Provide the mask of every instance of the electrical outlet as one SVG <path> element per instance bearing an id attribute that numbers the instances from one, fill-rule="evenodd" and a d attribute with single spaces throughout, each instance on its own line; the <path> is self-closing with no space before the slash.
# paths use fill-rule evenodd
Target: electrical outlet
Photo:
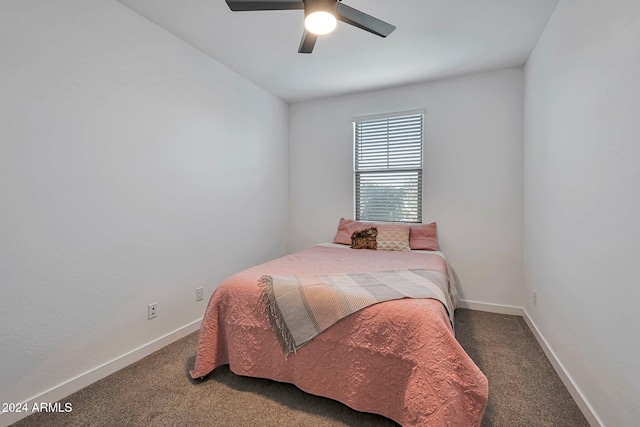
<path id="1" fill-rule="evenodd" d="M 203 286 L 196 288 L 196 301 L 200 301 L 203 300 Z"/>
<path id="2" fill-rule="evenodd" d="M 533 291 L 532 296 L 532 298 L 534 306 L 537 306 L 537 292 Z"/>
<path id="3" fill-rule="evenodd" d="M 158 303 L 152 303 L 148 305 L 148 320 L 150 320 L 156 318 L 158 314 L 158 306 L 157 308 Z"/>

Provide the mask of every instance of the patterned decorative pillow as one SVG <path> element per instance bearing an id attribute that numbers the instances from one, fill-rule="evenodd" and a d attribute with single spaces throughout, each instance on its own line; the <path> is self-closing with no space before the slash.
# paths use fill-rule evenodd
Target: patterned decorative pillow
<path id="1" fill-rule="evenodd" d="M 410 251 L 411 249 L 409 239 L 411 228 L 408 224 L 390 224 L 384 223 L 376 225 L 378 231 L 376 241 L 378 250 L 399 251 Z"/>
<path id="2" fill-rule="evenodd" d="M 377 244 L 376 240 L 378 232 L 376 227 L 372 227 L 362 230 L 356 231 L 352 234 L 351 239 L 352 243 L 350 248 L 357 249 L 368 249 L 377 250 Z"/>

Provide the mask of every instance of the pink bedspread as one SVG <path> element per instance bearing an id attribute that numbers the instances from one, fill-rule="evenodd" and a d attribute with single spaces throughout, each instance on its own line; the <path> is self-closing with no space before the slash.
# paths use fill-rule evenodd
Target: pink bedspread
<path id="1" fill-rule="evenodd" d="M 455 339 L 446 311 L 439 301 L 428 299 L 405 299 L 380 303 L 361 310 L 333 325 L 296 353 L 286 357 L 259 303 L 258 279 L 263 275 L 352 273 L 389 269 L 420 268 L 446 271 L 446 262 L 438 255 L 421 252 L 408 253 L 351 249 L 318 246 L 245 270 L 227 279 L 212 295 L 200 329 L 195 368 L 189 372 L 193 378 L 203 377 L 220 365 L 229 364 L 232 371 L 239 375 L 264 378 L 294 384 L 303 391 L 337 400 L 357 410 L 383 415 L 405 426 L 480 426 L 488 396 L 488 384 L 486 378 Z"/>

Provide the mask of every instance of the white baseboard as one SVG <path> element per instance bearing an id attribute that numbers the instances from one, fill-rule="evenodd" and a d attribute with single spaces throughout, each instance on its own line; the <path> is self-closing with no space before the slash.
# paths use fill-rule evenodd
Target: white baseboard
<path id="1" fill-rule="evenodd" d="M 99 366 L 47 390 L 31 398 L 26 401 L 28 408 L 32 408 L 34 404 L 42 402 L 54 403 L 87 386 L 131 364 L 176 341 L 199 329 L 202 319 L 199 319 L 159 338 L 135 349 Z M 5 427 L 29 415 L 29 412 L 10 413 L 0 413 L 0 426 Z"/>
<path id="2" fill-rule="evenodd" d="M 524 312 L 522 307 L 510 306 L 506 305 L 494 304 L 464 300 L 460 300 L 458 306 L 460 308 L 469 309 L 494 313 L 501 314 L 523 316 Z"/>
<path id="3" fill-rule="evenodd" d="M 525 309 L 523 309 L 523 317 L 532 332 L 545 353 L 567 389 L 589 423 L 593 427 L 602 427 L 604 425 L 594 410 L 575 383 L 572 378 L 542 335 L 533 321 Z"/>

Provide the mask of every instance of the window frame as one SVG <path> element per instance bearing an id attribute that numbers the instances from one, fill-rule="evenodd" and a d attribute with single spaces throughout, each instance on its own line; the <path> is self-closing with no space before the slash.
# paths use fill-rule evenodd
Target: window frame
<path id="1" fill-rule="evenodd" d="M 424 122 L 425 114 L 424 110 L 410 110 L 384 114 L 354 117 L 352 118 L 353 140 L 353 190 L 354 216 L 355 220 L 370 221 L 422 223 L 423 213 L 424 148 Z M 372 167 L 358 167 L 358 150 L 362 151 L 363 139 L 358 140 L 358 127 L 367 122 L 382 122 L 406 117 L 409 121 L 413 116 L 420 116 L 419 121 L 420 126 L 419 133 L 419 145 L 419 166 L 412 165 L 408 167 L 383 167 L 379 165 Z M 396 174 L 404 173 L 417 173 L 415 188 L 415 197 L 411 200 L 415 202 L 415 218 L 402 217 L 398 219 L 391 216 L 387 213 L 383 215 L 374 215 L 374 217 L 362 217 L 362 203 L 361 192 L 358 187 L 362 188 L 362 176 L 378 174 Z M 403 160 L 403 153 L 393 157 L 389 151 L 389 124 L 387 121 L 387 163 L 392 159 L 397 163 Z M 402 125 L 397 125 L 397 130 L 401 129 Z M 407 139 L 415 138 L 415 133 Z M 389 207 L 394 206 L 390 203 Z M 398 180 L 402 179 L 396 176 Z"/>

